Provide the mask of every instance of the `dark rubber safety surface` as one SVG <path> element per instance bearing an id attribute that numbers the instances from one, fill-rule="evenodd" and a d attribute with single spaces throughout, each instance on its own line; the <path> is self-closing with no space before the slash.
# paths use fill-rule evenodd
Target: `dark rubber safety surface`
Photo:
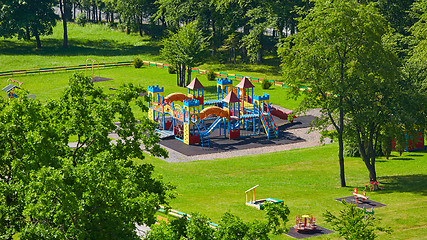
<path id="1" fill-rule="evenodd" d="M 206 154 L 224 152 L 239 150 L 258 148 L 262 147 L 295 143 L 300 142 L 304 142 L 305 140 L 286 131 L 287 129 L 308 128 L 314 117 L 309 115 L 307 116 L 296 118 L 293 123 L 285 123 L 285 121 L 275 117 L 274 119 L 278 127 L 280 134 L 279 138 L 272 138 L 268 139 L 266 135 L 264 134 L 231 140 L 223 136 L 219 136 L 217 128 L 209 137 L 210 143 L 210 147 L 203 147 L 199 144 L 195 145 L 188 145 L 174 138 L 163 139 L 160 144 L 187 156 L 203 155 Z"/>
<path id="2" fill-rule="evenodd" d="M 348 196 L 350 197 L 346 197 L 335 199 L 333 199 L 340 202 L 344 199 L 347 203 L 356 204 L 359 209 L 364 207 L 368 210 L 372 208 L 375 208 L 387 206 L 387 205 L 368 199 L 363 201 L 365 202 L 360 202 L 356 203 L 355 200 L 354 196 Z"/>
<path id="3" fill-rule="evenodd" d="M 298 239 L 302 239 L 311 237 L 318 236 L 331 233 L 334 233 L 334 231 L 321 227 L 318 225 L 317 224 L 317 229 L 314 231 L 304 232 L 300 232 L 295 229 L 293 228 L 295 227 L 291 227 L 288 233 L 285 234 L 289 236 Z"/>

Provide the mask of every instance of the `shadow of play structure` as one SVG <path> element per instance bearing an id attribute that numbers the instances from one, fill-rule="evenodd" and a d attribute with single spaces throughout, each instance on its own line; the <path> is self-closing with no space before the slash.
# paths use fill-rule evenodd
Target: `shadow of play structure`
<path id="1" fill-rule="evenodd" d="M 209 135 L 218 128 L 219 135 L 233 139 L 258 135 L 265 133 L 268 138 L 277 138 L 279 135 L 279 131 L 275 123 L 271 112 L 272 108 L 269 102 L 269 95 L 258 96 L 253 94 L 253 84 L 245 76 L 235 88 L 231 79 L 227 78 L 223 79 L 217 79 L 217 90 L 216 94 L 208 95 L 204 95 L 204 87 L 196 77 L 188 86 L 188 94 L 180 93 L 172 93 L 165 97 L 163 96 L 164 88 L 157 86 L 148 86 L 148 95 L 151 100 L 149 104 L 148 118 L 158 123 L 157 130 L 161 138 L 174 137 L 188 145 L 199 144 L 203 147 L 210 147 Z"/>

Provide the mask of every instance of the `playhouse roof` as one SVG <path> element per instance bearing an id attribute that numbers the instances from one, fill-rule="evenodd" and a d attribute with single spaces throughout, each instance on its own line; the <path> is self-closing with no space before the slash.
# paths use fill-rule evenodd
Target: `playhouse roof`
<path id="1" fill-rule="evenodd" d="M 12 84 L 10 84 L 8 85 L 1 90 L 7 92 L 8 92 L 15 88 L 20 88 Z"/>
<path id="2" fill-rule="evenodd" d="M 187 87 L 189 89 L 194 90 L 199 89 L 203 89 L 204 87 L 197 78 L 196 76 L 192 81 Z"/>
<path id="3" fill-rule="evenodd" d="M 236 87 L 241 88 L 239 89 L 253 88 L 254 86 L 249 80 L 249 78 L 245 77 L 243 77 L 243 79 L 241 81 Z"/>
<path id="4" fill-rule="evenodd" d="M 239 98 L 237 97 L 233 91 L 230 91 L 227 95 L 223 100 L 223 102 L 229 103 L 240 102 L 241 102 Z"/>

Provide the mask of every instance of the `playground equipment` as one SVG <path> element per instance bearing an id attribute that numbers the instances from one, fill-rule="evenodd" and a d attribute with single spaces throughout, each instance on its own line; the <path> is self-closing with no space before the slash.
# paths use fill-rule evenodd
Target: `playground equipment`
<path id="1" fill-rule="evenodd" d="M 231 78 L 217 79 L 217 90 L 216 94 L 204 95 L 204 87 L 196 77 L 188 86 L 188 94 L 180 93 L 172 93 L 165 97 L 163 96 L 164 88 L 157 86 L 148 86 L 148 94 L 151 100 L 149 104 L 149 119 L 158 123 L 158 131 L 161 138 L 165 138 L 173 136 L 186 144 L 198 144 L 209 147 L 210 143 L 209 137 L 212 132 L 218 129 L 219 135 L 233 139 L 257 135 L 264 133 L 270 138 L 279 136 L 279 131 L 274 121 L 269 102 L 269 95 L 257 96 L 252 93 L 254 87 L 248 78 L 244 77 L 236 87 L 233 87 Z M 178 102 L 182 102 L 181 106 Z"/>
<path id="2" fill-rule="evenodd" d="M 368 199 L 369 197 L 366 196 L 366 193 L 363 189 L 363 194 L 358 194 L 357 188 L 354 188 L 354 191 L 352 193 L 354 196 L 356 204 L 357 203 L 361 203 Z"/>
<path id="3" fill-rule="evenodd" d="M 424 133 L 425 135 L 424 130 L 422 130 L 414 132 L 409 132 L 405 130 L 405 147 L 404 151 L 408 152 L 410 151 L 414 151 L 421 150 L 425 149 L 425 145 L 424 138 L 425 138 Z M 396 147 L 396 141 L 397 140 L 393 139 L 392 144 L 392 148 L 393 150 L 398 151 L 398 149 Z"/>
<path id="4" fill-rule="evenodd" d="M 365 215 L 365 217 L 368 217 L 368 215 L 372 215 L 372 217 L 373 217 L 375 213 L 372 207 L 371 210 L 372 211 L 368 211 L 365 207 L 363 207 L 363 211 Z"/>
<path id="5" fill-rule="evenodd" d="M 260 185 L 257 185 L 245 191 L 246 197 L 246 205 L 257 208 L 258 209 L 263 210 L 265 206 L 263 205 L 268 202 L 275 204 L 283 204 L 284 202 L 283 200 L 268 198 L 264 199 L 256 200 L 255 193 L 255 189 Z"/>
<path id="6" fill-rule="evenodd" d="M 313 231 L 317 229 L 317 225 L 315 223 L 315 218 L 311 215 L 297 215 L 296 218 L 296 225 L 294 225 L 294 229 L 298 231 L 308 232 L 309 231 Z"/>
<path id="7" fill-rule="evenodd" d="M 181 218 L 186 217 L 184 218 L 190 219 L 192 215 L 185 213 L 172 209 L 168 209 L 166 210 L 164 206 L 160 205 L 158 206 L 161 207 L 157 210 L 160 212 L 170 215 L 174 217 Z M 212 222 L 208 221 L 210 227 L 216 229 L 218 226 L 219 225 Z"/>
<path id="8" fill-rule="evenodd" d="M 91 62 L 91 66 L 92 80 L 95 77 L 94 72 L 94 67 L 96 60 L 88 58 L 86 61 L 85 76 L 85 77 L 87 76 L 86 72 L 88 68 L 88 62 Z M 97 65 L 98 71 L 99 74 L 99 64 Z"/>
<path id="9" fill-rule="evenodd" d="M 8 79 L 7 82 L 11 81 L 12 82 L 17 83 L 20 85 L 18 86 L 17 86 L 13 84 L 9 84 L 1 90 L 7 92 L 9 99 L 13 98 L 17 98 L 18 97 L 15 93 L 15 89 L 20 89 L 20 87 L 22 84 L 23 83 L 12 79 Z"/>
<path id="10" fill-rule="evenodd" d="M 100 71 L 100 63 L 96 63 L 96 60 L 88 58 L 86 61 L 85 73 L 85 77 L 87 76 L 88 62 L 90 62 L 91 68 L 92 78 L 92 82 L 108 81 L 113 79 L 102 77 L 101 78 Z M 98 72 L 98 76 L 95 76 L 94 70 L 94 66 L 96 65 Z M 105 68 L 105 64 L 101 64 L 104 66 Z"/>

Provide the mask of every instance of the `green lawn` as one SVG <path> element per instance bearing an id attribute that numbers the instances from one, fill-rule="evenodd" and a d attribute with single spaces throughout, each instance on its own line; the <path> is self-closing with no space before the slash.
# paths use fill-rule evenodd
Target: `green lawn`
<path id="1" fill-rule="evenodd" d="M 341 204 L 333 199 L 351 195 L 353 187 L 358 187 L 360 191 L 368 181 L 368 172 L 362 161 L 357 158 L 346 158 L 346 177 L 348 188 L 339 188 L 339 170 L 337 158 L 338 148 L 336 144 L 331 144 L 317 147 L 258 155 L 216 160 L 181 163 L 168 163 L 164 161 L 149 157 L 146 161 L 155 165 L 156 172 L 163 176 L 164 180 L 177 186 L 176 192 L 177 198 L 172 201 L 173 208 L 186 213 L 199 212 L 205 214 L 215 222 L 219 222 L 221 216 L 224 212 L 228 211 L 239 216 L 246 221 L 264 218 L 263 212 L 245 205 L 245 190 L 259 184 L 256 193 L 257 199 L 270 197 L 284 200 L 291 210 L 289 226 L 294 224 L 294 216 L 298 214 L 313 214 L 317 219 L 318 224 L 325 227 L 330 227 L 323 219 L 322 214 L 327 210 L 337 213 L 342 208 Z M 423 218 L 427 213 L 426 195 L 427 167 L 427 151 L 422 152 L 405 153 L 400 158 L 397 153 L 390 159 L 380 158 L 377 162 L 378 179 L 385 187 L 384 191 L 370 192 L 366 193 L 370 199 L 386 204 L 388 206 L 375 209 L 376 217 L 382 218 L 384 224 L 394 228 L 392 236 L 381 234 L 379 239 L 419 239 L 424 237 L 424 230 L 427 224 L 427 220 Z M 321 236 L 317 239 L 338 239 L 338 234 Z M 287 236 L 273 236 L 273 239 L 287 239 Z"/>
<path id="2" fill-rule="evenodd" d="M 330 227 L 323 220 L 322 214 L 327 209 L 337 213 L 342 205 L 332 199 L 351 195 L 352 187 L 362 187 L 367 183 L 368 173 L 362 161 L 356 158 L 346 158 L 346 169 L 348 188 L 338 188 L 339 181 L 337 157 L 337 145 L 333 144 L 319 147 L 235 158 L 172 164 L 150 157 L 145 160 L 156 166 L 156 173 L 163 175 L 165 180 L 177 186 L 176 192 L 177 198 L 172 201 L 172 207 L 181 211 L 189 213 L 197 211 L 206 214 L 216 223 L 224 212 L 229 211 L 240 216 L 246 221 L 263 218 L 263 213 L 244 204 L 245 195 L 244 191 L 259 183 L 257 198 L 273 197 L 285 200 L 291 210 L 291 220 L 289 225 L 293 224 L 293 216 L 297 214 L 311 213 L 317 217 L 319 226 Z M 69 35 L 70 47 L 62 50 L 62 26 L 58 23 L 53 35 L 42 38 L 43 50 L 34 50 L 34 41 L 29 42 L 13 39 L 0 39 L 0 71 L 85 64 L 86 58 L 92 58 L 100 62 L 131 61 L 137 56 L 145 60 L 162 62 L 159 52 L 161 46 L 158 42 L 117 31 L 112 31 L 105 26 L 89 25 L 84 28 L 73 24 L 69 24 Z M 381 235 L 379 239 L 419 239 L 425 237 L 424 230 L 427 222 L 422 216 L 426 216 L 426 193 L 427 152 L 406 153 L 401 157 L 395 156 L 389 160 L 381 159 L 376 163 L 380 182 L 384 183 L 385 191 L 367 193 L 370 198 L 388 205 L 387 207 L 376 209 L 376 216 L 382 218 L 385 224 L 394 228 L 395 232 L 391 236 Z M 177 87 L 175 83 L 175 75 L 168 74 L 167 70 L 154 67 L 145 67 L 138 69 L 128 66 L 95 71 L 95 75 L 114 79 L 110 81 L 95 83 L 109 93 L 115 93 L 107 87 L 116 87 L 129 82 L 145 86 L 158 85 L 165 87 L 165 95 L 174 92 L 182 92 L 186 93 L 186 89 Z M 59 98 L 72 72 L 62 72 L 16 76 L 11 78 L 24 83 L 23 87 L 43 101 Z M 199 67 L 203 69 L 213 68 L 218 71 L 274 80 L 281 80 L 278 58 L 268 58 L 265 65 L 235 64 L 215 64 L 210 62 Z M 265 91 L 255 82 L 255 94 L 268 93 L 273 104 L 277 104 L 289 109 L 295 109 L 300 101 L 289 99 L 287 90 L 276 85 Z M 216 83 L 207 81 L 204 75 L 192 74 L 200 79 L 208 92 L 216 92 Z M 337 234 L 323 236 L 316 239 L 338 239 Z M 1 77 L 2 86 L 6 84 L 7 77 Z M 283 239 L 287 237 L 279 236 L 272 239 Z M 6 97 L 4 91 L 0 96 Z"/>
<path id="3" fill-rule="evenodd" d="M 94 75 L 114 79 L 110 81 L 99 82 L 94 84 L 105 89 L 106 93 L 115 93 L 107 88 L 112 87 L 118 87 L 125 83 L 132 83 L 141 85 L 145 87 L 152 85 L 157 85 L 165 87 L 165 96 L 174 92 L 180 92 L 187 93 L 187 89 L 176 86 L 176 75 L 168 73 L 167 69 L 150 66 L 145 66 L 139 69 L 129 66 L 109 68 L 99 70 L 94 70 Z M 69 71 L 67 72 L 45 73 L 38 74 L 18 75 L 13 77 L 13 79 L 23 83 L 22 87 L 29 91 L 30 93 L 35 94 L 37 98 L 43 101 L 50 99 L 58 99 L 68 83 L 68 80 L 74 72 Z M 260 83 L 254 82 L 254 93 L 258 95 L 265 93 L 270 94 L 271 102 L 289 109 L 295 109 L 300 101 L 289 98 L 288 90 L 279 86 L 274 86 L 266 90 L 262 89 Z M 201 74 L 192 73 L 192 78 L 197 77 L 206 88 L 207 93 L 216 93 L 216 82 L 207 80 L 205 75 Z M 89 76 L 93 75 L 91 70 L 83 71 L 82 69 L 81 73 Z M 10 77 L 2 77 L 0 80 L 6 86 L 6 80 Z M 239 80 L 235 80 L 233 85 L 237 85 Z M 7 98 L 6 92 L 0 95 Z"/>
<path id="4" fill-rule="evenodd" d="M 28 41 L 13 39 L 0 39 L 0 71 L 3 71 L 77 65 L 85 64 L 88 58 L 94 59 L 99 63 L 125 61 L 130 61 L 137 57 L 147 61 L 164 62 L 159 54 L 161 46 L 159 41 L 154 41 L 146 37 L 142 38 L 135 34 L 127 35 L 123 32 L 111 29 L 106 26 L 89 24 L 84 28 L 75 24 L 69 24 L 68 30 L 69 34 L 69 49 L 62 49 L 62 26 L 60 22 L 54 29 L 54 34 L 42 37 L 42 49 L 36 51 L 34 41 Z M 176 92 L 184 92 L 188 90 L 176 87 L 175 75 L 168 74 L 166 69 L 158 69 L 154 67 L 144 67 L 140 69 L 135 69 L 129 66 L 102 70 L 94 70 L 95 75 L 115 79 L 113 81 L 98 83 L 96 85 L 117 87 L 121 84 L 131 82 L 145 86 L 158 84 L 165 87 L 165 94 Z M 25 88 L 42 100 L 58 98 L 66 85 L 72 72 L 59 72 L 27 75 L 8 76 L 0 77 L 0 81 L 5 85 L 8 77 L 24 83 Z M 268 57 L 264 65 L 242 64 L 222 64 L 212 63 L 211 59 L 207 59 L 208 63 L 197 67 L 206 70 L 212 68 L 217 71 L 279 81 L 281 80 L 281 76 L 278 58 Z M 289 109 L 295 109 L 300 101 L 291 99 L 286 89 L 279 86 L 273 86 L 269 89 L 263 90 L 258 83 L 254 83 L 256 94 L 260 95 L 264 92 L 270 94 L 271 102 Z M 216 82 L 207 82 L 204 75 L 193 73 L 192 77 L 197 76 L 207 88 L 208 92 L 216 92 Z M 86 74 L 92 75 L 89 69 Z M 7 97 L 3 93 L 1 97 Z M 235 81 L 234 86 L 239 82 Z"/>

